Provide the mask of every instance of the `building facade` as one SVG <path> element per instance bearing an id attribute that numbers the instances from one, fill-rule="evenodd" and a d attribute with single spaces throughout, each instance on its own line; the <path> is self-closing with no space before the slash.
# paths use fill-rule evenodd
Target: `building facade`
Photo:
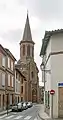
<path id="1" fill-rule="evenodd" d="M 29 101 L 38 102 L 39 96 L 39 91 L 38 93 L 39 89 L 39 83 L 38 72 L 39 72 L 36 64 L 34 60 L 34 43 L 32 39 L 31 31 L 29 22 L 28 13 L 27 15 L 26 24 L 25 25 L 23 37 L 21 41 L 20 42 L 20 58 L 18 62 L 17 63 L 18 68 L 21 70 L 22 74 L 26 77 L 27 81 L 27 101 Z"/>
<path id="2" fill-rule="evenodd" d="M 6 54 L 7 52 L 6 61 L 6 68 L 7 66 L 6 73 L 6 82 L 5 89 L 6 99 L 6 103 L 8 104 L 8 108 L 10 105 L 13 105 L 15 100 L 15 63 L 16 59 L 15 58 L 9 50 L 5 48 Z"/>
<path id="3" fill-rule="evenodd" d="M 15 89 L 14 82 L 14 64 L 16 59 L 14 57 L 8 49 L 5 49 L 1 44 L 0 47 L 0 110 L 5 109 L 6 109 L 7 105 L 9 106 L 13 104 L 14 100 L 14 93 Z"/>
<path id="4" fill-rule="evenodd" d="M 6 105 L 5 92 L 5 84 L 6 70 L 6 55 L 7 55 L 5 50 L 2 46 L 1 44 L 0 46 L 0 110 L 5 109 Z"/>
<path id="5" fill-rule="evenodd" d="M 21 101 L 27 101 L 27 91 L 26 90 L 27 86 L 27 82 L 25 76 L 24 78 L 24 74 L 23 76 L 22 74 L 18 68 L 17 69 L 15 65 L 15 103 L 17 103 Z"/>
<path id="6" fill-rule="evenodd" d="M 50 31 L 46 31 L 45 34 L 44 38 L 42 42 L 42 46 L 40 54 L 41 57 L 42 55 L 42 64 L 40 65 L 43 65 L 42 72 L 42 73 L 46 73 L 44 74 L 42 74 L 46 76 L 44 77 L 43 75 L 44 86 L 45 87 L 44 102 L 46 112 L 50 115 L 50 117 L 58 118 L 59 117 L 63 117 L 63 71 L 62 73 L 63 69 L 63 29 L 59 29 L 61 30 Z M 53 90 L 56 92 L 52 95 L 50 93 L 50 91 Z"/>

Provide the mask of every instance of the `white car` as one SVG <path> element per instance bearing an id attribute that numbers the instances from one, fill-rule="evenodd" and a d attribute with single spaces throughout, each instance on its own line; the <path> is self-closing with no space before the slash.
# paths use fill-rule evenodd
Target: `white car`
<path id="1" fill-rule="evenodd" d="M 28 107 L 32 107 L 33 106 L 32 102 L 28 102 L 27 105 Z"/>
<path id="2" fill-rule="evenodd" d="M 28 107 L 26 102 L 24 102 L 23 105 L 23 110 L 27 109 Z"/>
<path id="3" fill-rule="evenodd" d="M 23 104 L 21 102 L 17 104 L 13 106 L 12 107 L 12 111 L 22 111 L 23 109 Z"/>

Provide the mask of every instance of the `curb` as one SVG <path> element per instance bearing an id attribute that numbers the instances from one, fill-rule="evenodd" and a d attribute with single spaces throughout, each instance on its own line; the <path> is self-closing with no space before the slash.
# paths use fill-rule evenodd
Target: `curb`
<path id="1" fill-rule="evenodd" d="M 42 118 L 39 114 L 38 112 L 38 117 L 42 120 L 46 120 Z"/>

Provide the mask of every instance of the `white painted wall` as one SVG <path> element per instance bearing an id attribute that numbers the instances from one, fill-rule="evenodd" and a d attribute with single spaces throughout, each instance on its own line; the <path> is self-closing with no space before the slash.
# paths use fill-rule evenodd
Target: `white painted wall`
<path id="1" fill-rule="evenodd" d="M 63 80 L 63 55 L 59 54 L 61 55 L 57 54 L 59 55 L 53 55 L 51 61 L 52 65 L 51 63 L 52 67 L 51 65 L 52 70 L 51 79 L 51 88 L 55 90 L 55 93 L 53 101 L 53 113 L 55 117 L 58 117 L 58 82 L 62 82 Z M 52 52 L 58 52 L 63 51 L 63 34 L 56 34 L 58 35 L 54 35 L 52 38 L 52 46 L 51 49 L 52 47 Z"/>
<path id="2" fill-rule="evenodd" d="M 51 37 L 51 51 L 54 52 L 63 51 L 63 34 L 57 34 Z"/>
<path id="3" fill-rule="evenodd" d="M 45 87 L 45 91 L 50 91 L 51 89 L 51 73 L 46 72 L 45 73 L 45 80 L 46 78 Z M 51 39 L 48 44 L 48 46 L 46 52 L 46 61 L 48 57 L 51 52 Z M 51 57 L 50 57 L 46 65 L 46 69 L 45 67 L 46 70 L 50 70 L 50 72 L 51 72 L 51 61 Z M 50 97 L 50 117 L 51 115 L 51 95 Z M 44 97 L 45 99 L 45 96 Z"/>
<path id="4" fill-rule="evenodd" d="M 49 89 L 54 89 L 55 91 L 55 93 L 53 97 L 53 115 L 54 117 L 58 117 L 58 82 L 63 82 L 63 55 L 59 54 L 61 55 L 52 55 L 49 59 L 46 66 L 47 69 L 51 69 L 51 72 L 50 76 L 47 72 L 46 77 L 46 82 L 47 80 L 45 87 L 45 88 L 48 92 Z M 46 55 L 48 56 L 50 52 L 58 52 L 63 51 L 63 34 L 57 34 L 53 36 L 52 36 L 49 43 L 47 48 Z M 50 117 L 51 115 L 51 102 L 50 103 Z M 51 101 L 51 96 L 50 95 L 50 99 Z"/>
<path id="5" fill-rule="evenodd" d="M 52 56 L 52 68 L 51 81 L 51 87 L 55 90 L 54 103 L 53 101 L 54 105 L 53 109 L 54 113 L 54 116 L 58 116 L 58 84 L 59 82 L 63 82 L 63 55 L 55 55 L 57 56 Z"/>
<path id="6" fill-rule="evenodd" d="M 51 87 L 51 74 L 48 73 L 50 72 L 45 72 L 45 80 L 46 78 L 45 89 L 46 91 L 50 91 Z M 47 59 L 51 51 L 51 39 L 48 44 L 48 46 L 46 52 L 46 59 Z M 46 65 L 46 68 L 44 69 L 49 70 L 51 70 L 51 56 Z"/>

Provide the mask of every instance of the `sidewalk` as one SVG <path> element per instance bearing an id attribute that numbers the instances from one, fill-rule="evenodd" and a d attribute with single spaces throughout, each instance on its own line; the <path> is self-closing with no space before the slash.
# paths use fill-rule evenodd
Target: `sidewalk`
<path id="1" fill-rule="evenodd" d="M 38 120 L 63 120 L 63 118 L 53 118 L 53 119 L 48 116 L 44 111 L 44 105 L 42 104 L 40 104 L 40 109 L 38 113 L 38 118 L 37 116 Z"/>
<path id="2" fill-rule="evenodd" d="M 7 110 L 2 110 L 4 111 L 0 111 L 0 116 L 6 114 L 7 112 Z M 11 112 L 11 108 L 10 110 L 9 108 L 8 113 Z"/>
<path id="3" fill-rule="evenodd" d="M 44 112 L 44 105 L 42 104 L 40 104 L 40 109 L 38 113 L 38 120 L 47 120 L 51 118 Z"/>

